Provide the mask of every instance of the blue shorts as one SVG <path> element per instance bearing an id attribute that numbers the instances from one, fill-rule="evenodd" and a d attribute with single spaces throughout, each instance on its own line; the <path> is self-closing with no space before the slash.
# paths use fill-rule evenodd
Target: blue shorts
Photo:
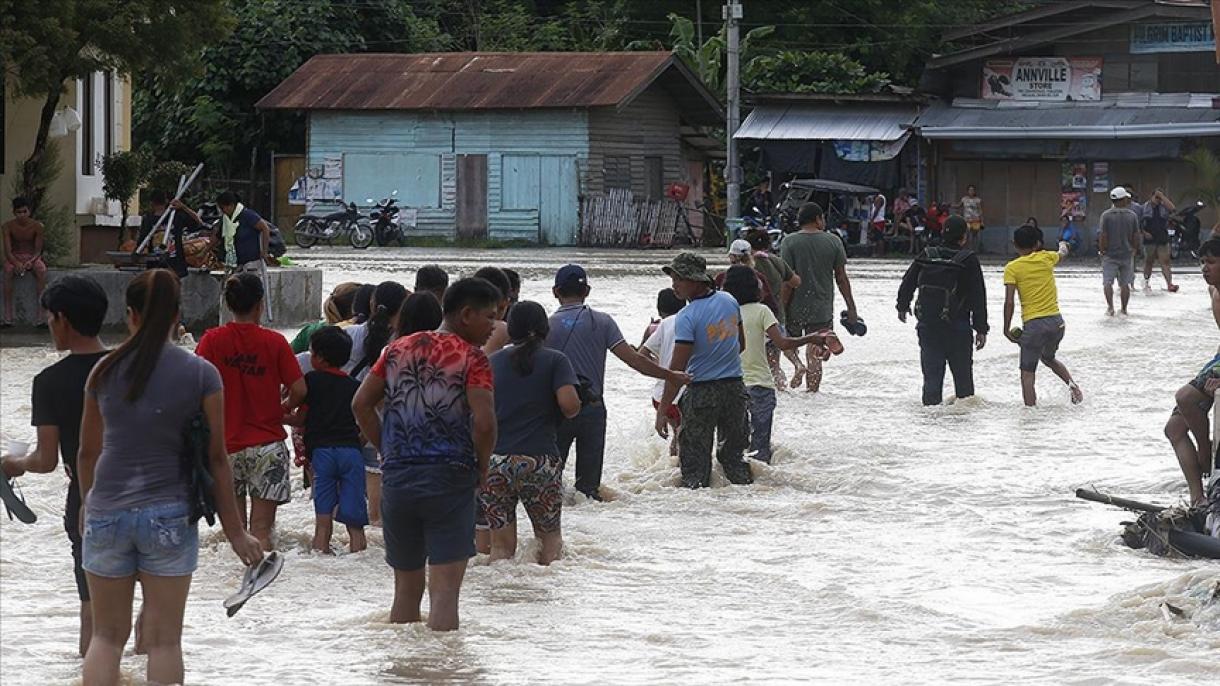
<path id="1" fill-rule="evenodd" d="M 199 543 L 197 525 L 190 522 L 190 508 L 186 501 L 170 501 L 137 508 L 96 512 L 87 508 L 83 541 L 82 565 L 85 571 L 100 577 L 121 578 L 134 575 L 138 572 L 154 576 L 190 576 L 197 568 Z"/>
<path id="2" fill-rule="evenodd" d="M 364 470 L 369 473 L 374 474 L 382 474 L 382 468 L 379 455 L 376 449 L 371 446 L 363 446 L 362 453 Z"/>
<path id="3" fill-rule="evenodd" d="M 322 447 L 311 449 L 311 462 L 313 469 L 313 497 L 316 515 L 329 515 L 333 513 L 336 521 L 352 527 L 362 527 L 368 524 L 368 516 L 364 470 L 364 460 L 361 448 L 354 447 Z"/>
<path id="4" fill-rule="evenodd" d="M 475 533 L 476 496 L 474 487 L 437 495 L 423 496 L 406 489 L 383 486 L 381 505 L 383 530 L 387 563 L 396 570 L 411 571 L 423 568 L 425 564 L 437 565 L 466 560 L 475 555 L 474 537 Z"/>

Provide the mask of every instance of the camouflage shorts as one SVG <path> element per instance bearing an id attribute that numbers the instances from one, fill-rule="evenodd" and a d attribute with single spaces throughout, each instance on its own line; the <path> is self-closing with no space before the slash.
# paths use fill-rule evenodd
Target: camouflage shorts
<path id="1" fill-rule="evenodd" d="M 282 441 L 269 444 L 250 447 L 229 455 L 237 497 L 249 496 L 279 503 L 289 502 L 291 498 L 290 483 L 290 459 L 288 450 Z"/>

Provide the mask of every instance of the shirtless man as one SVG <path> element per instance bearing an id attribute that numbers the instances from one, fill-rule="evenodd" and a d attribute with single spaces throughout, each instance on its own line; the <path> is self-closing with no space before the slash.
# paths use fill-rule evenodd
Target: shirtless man
<path id="1" fill-rule="evenodd" d="M 5 259 L 3 264 L 4 276 L 4 319 L 0 321 L 1 327 L 11 327 L 14 317 L 14 280 L 32 272 L 36 281 L 35 301 L 39 301 L 45 286 L 47 268 L 42 259 L 44 243 L 44 227 L 41 223 L 32 219 L 29 202 L 25 198 L 15 197 L 12 202 L 14 218 L 0 226 L 3 237 Z M 40 309 L 37 319 L 37 328 L 46 328 L 45 314 Z"/>
<path id="2" fill-rule="evenodd" d="M 1165 434 L 1172 446 L 1188 485 L 1191 504 L 1204 503 L 1204 483 L 1213 466 L 1212 444 L 1210 437 L 1210 416 L 1216 391 L 1220 386 L 1220 355 L 1216 356 L 1194 378 L 1176 393 L 1176 406 L 1165 427 Z M 1213 238 L 1204 243 L 1199 249 L 1199 257 L 1205 282 L 1208 283 L 1213 317 L 1220 328 L 1220 255 L 1220 239 Z"/>

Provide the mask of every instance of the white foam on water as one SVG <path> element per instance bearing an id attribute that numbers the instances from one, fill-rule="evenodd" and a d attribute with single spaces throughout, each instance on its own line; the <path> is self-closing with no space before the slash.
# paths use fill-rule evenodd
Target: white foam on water
<path id="1" fill-rule="evenodd" d="M 1131 318 L 1105 318 L 1098 270 L 1068 266 L 1058 280 L 1067 329 L 1061 355 L 1085 391 L 1086 403 L 1072 407 L 1064 384 L 1040 369 L 1038 409 L 1022 408 L 1014 347 L 1000 335 L 1000 267 L 987 267 L 993 334 L 975 362 L 977 396 L 944 404 L 923 408 L 914 326 L 897 322 L 893 308 L 901 262 L 854 262 L 848 267 L 868 336 L 843 336 L 848 352 L 827 364 L 822 394 L 779 393 L 772 465 L 754 462 L 754 486 L 729 485 L 716 467 L 711 489 L 680 489 L 678 464 L 652 430 L 651 382 L 610 358 L 606 395 L 609 417 L 604 504 L 568 492 L 563 513 L 564 556 L 548 568 L 534 565 L 538 547 L 523 511 L 519 513 L 519 549 L 512 560 L 473 559 L 462 594 L 462 630 L 449 636 L 387 623 L 394 576 L 385 563 L 382 531 L 370 527 L 368 551 L 348 555 L 343 527 L 336 528 L 333 557 L 309 552 L 313 511 L 303 492 L 280 512 L 277 546 L 287 558 L 281 578 L 229 620 L 220 603 L 240 582 L 241 569 L 218 528 L 202 532 L 200 563 L 187 607 L 184 645 L 188 684 L 349 683 L 423 683 L 703 684 L 735 681 L 940 684 L 949 681 L 1199 684 L 1214 680 L 1220 660 L 1220 601 L 1209 595 L 1220 577 L 1214 563 L 1165 560 L 1119 543 L 1119 522 L 1133 515 L 1073 498 L 1073 489 L 1086 485 L 1168 505 L 1185 490 L 1162 430 L 1176 390 L 1213 356 L 1218 338 L 1198 274 L 1183 275 L 1181 294 L 1134 294 Z M 75 656 L 76 602 L 62 521 L 64 477 L 31 475 L 20 481 L 40 520 L 30 527 L 0 520 L 0 684 L 79 683 L 79 661 Z M 324 285 L 395 278 L 410 284 L 417 266 L 433 262 L 467 275 L 486 263 L 523 267 L 523 297 L 555 307 L 549 291 L 555 268 L 580 261 L 591 271 L 592 305 L 615 316 L 629 342 L 638 343 L 665 279 L 656 268 L 669 254 L 646 252 L 392 250 L 315 250 L 293 254 L 298 264 L 325 268 Z M 0 349 L 0 434 L 30 441 L 29 389 L 32 376 L 58 357 L 45 347 Z M 144 674 L 143 658 L 124 657 L 124 678 L 137 684 Z M 1166 603 L 1183 612 L 1165 619 Z"/>

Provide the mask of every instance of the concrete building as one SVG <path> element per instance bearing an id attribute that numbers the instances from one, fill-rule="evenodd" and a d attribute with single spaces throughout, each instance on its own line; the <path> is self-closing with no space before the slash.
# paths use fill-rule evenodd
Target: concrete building
<path id="1" fill-rule="evenodd" d="M 307 112 L 307 198 L 312 202 L 323 196 L 365 205 L 367 198 L 381 199 L 397 189 L 409 235 L 460 238 L 520 239 L 557 245 L 576 243 L 581 196 L 618 188 L 631 190 L 637 198 L 662 198 L 667 185 L 678 181 L 701 191 L 709 141 L 699 128 L 723 123 L 722 107 L 694 74 L 670 53 L 630 52 L 626 53 L 465 53 L 322 55 L 314 57 L 257 103 L 259 108 L 298 110 Z"/>
<path id="2" fill-rule="evenodd" d="M 997 230 L 983 232 L 987 249 L 1005 251 L 1012 229 L 1032 217 L 1057 230 L 1064 215 L 1071 216 L 1091 244 L 1101 212 L 1111 206 L 1107 193 L 1116 184 L 1133 184 L 1141 201 L 1160 188 L 1174 200 L 1186 200 L 1199 180 L 1183 156 L 1198 147 L 1220 148 L 1220 70 L 1216 66 L 1215 42 L 1208 2 L 1187 0 L 1072 0 L 1046 4 L 944 35 L 945 42 L 959 48 L 929 60 L 919 90 L 937 97 L 920 115 L 913 128 L 930 146 L 925 163 L 930 199 L 958 200 L 973 183 L 984 201 L 984 224 Z M 1217 218 L 1214 207 L 1202 214 L 1205 233 Z"/>
<path id="3" fill-rule="evenodd" d="M 120 223 L 119 203 L 103 200 L 102 181 L 98 157 L 113 151 L 131 149 L 131 89 L 128 79 L 112 73 L 94 73 L 87 78 L 67 82 L 55 115 L 63 121 L 79 120 L 80 126 L 57 137 L 60 155 L 60 175 L 48 193 L 46 202 L 55 207 L 67 208 L 73 219 L 65 239 L 69 253 L 60 260 L 65 264 L 77 264 L 80 259 L 82 240 L 90 240 L 91 227 L 112 227 L 101 231 L 109 245 L 113 245 L 114 228 Z M 17 97 L 12 79 L 0 75 L 0 90 L 4 91 L 0 120 L 2 148 L 0 152 L 0 222 L 10 219 L 14 184 L 21 174 L 22 165 L 32 152 L 44 99 Z"/>

